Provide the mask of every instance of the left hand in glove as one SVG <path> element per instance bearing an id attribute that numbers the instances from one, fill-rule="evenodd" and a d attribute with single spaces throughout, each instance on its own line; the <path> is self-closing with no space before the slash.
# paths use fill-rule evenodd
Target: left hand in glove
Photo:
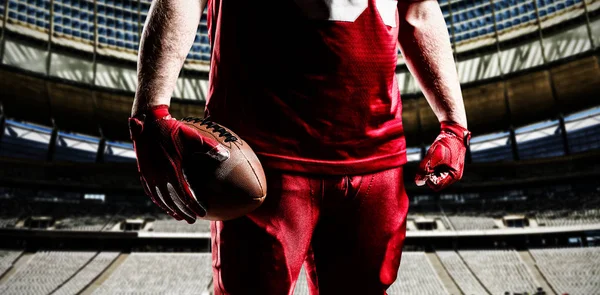
<path id="1" fill-rule="evenodd" d="M 416 184 L 419 186 L 426 184 L 436 192 L 445 188 L 462 178 L 463 173 L 466 150 L 469 144 L 471 134 L 467 129 L 456 123 L 444 120 L 441 124 L 441 132 L 430 147 L 427 153 L 419 165 L 415 179 Z"/>

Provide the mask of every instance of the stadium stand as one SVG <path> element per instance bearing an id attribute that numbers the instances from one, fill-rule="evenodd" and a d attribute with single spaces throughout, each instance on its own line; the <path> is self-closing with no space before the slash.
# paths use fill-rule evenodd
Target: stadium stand
<path id="1" fill-rule="evenodd" d="M 14 228 L 18 220 L 17 218 L 0 218 L 0 228 Z"/>
<path id="2" fill-rule="evenodd" d="M 115 223 L 111 221 L 111 216 L 105 216 L 101 217 L 95 216 L 84 216 L 82 217 L 68 217 L 57 221 L 54 227 L 57 230 L 88 231 L 95 231 L 108 230 L 112 228 Z"/>
<path id="3" fill-rule="evenodd" d="M 481 216 L 469 216 L 451 215 L 447 217 L 453 225 L 455 230 L 473 230 L 488 229 L 492 229 L 497 228 L 496 224 L 493 218 Z"/>
<path id="4" fill-rule="evenodd" d="M 309 290 L 306 271 L 304 267 L 305 266 L 303 266 L 299 274 L 299 276 L 296 282 L 294 291 L 293 295 L 310 295 Z"/>
<path id="5" fill-rule="evenodd" d="M 554 290 L 559 294 L 579 295 L 596 294 L 600 294 L 600 282 L 598 279 L 600 272 L 600 248 L 596 247 L 588 248 L 565 248 L 543 249 L 530 249 L 529 251 L 534 258 L 538 267 Z"/>
<path id="6" fill-rule="evenodd" d="M 0 277 L 9 269 L 10 269 L 15 261 L 22 253 L 22 251 L 0 250 Z"/>
<path id="7" fill-rule="evenodd" d="M 93 260 L 88 263 L 84 268 L 79 271 L 65 283 L 53 292 L 50 294 L 55 295 L 65 295 L 78 294 L 106 269 L 118 256 L 120 252 L 101 252 L 96 255 Z"/>
<path id="8" fill-rule="evenodd" d="M 464 294 L 472 295 L 481 294 L 486 294 L 488 293 L 474 275 L 457 253 L 453 251 L 436 251 L 436 253 L 446 270 Z"/>
<path id="9" fill-rule="evenodd" d="M 600 224 L 600 210 L 596 209 L 590 209 L 588 210 L 581 210 L 575 211 L 565 210 L 549 211 L 541 212 L 535 217 L 539 225 L 548 226 L 573 226 L 587 224 Z"/>
<path id="10" fill-rule="evenodd" d="M 481 0 L 459 1 L 450 5 L 448 1 L 439 1 L 453 42 L 460 44 L 471 43 L 495 37 L 494 24 L 500 37 L 505 39 L 530 32 L 537 20 L 536 9 L 544 26 L 556 23 L 559 18 L 571 17 L 584 7 L 581 0 L 537 0 L 537 4 L 530 0 L 508 0 L 496 1 L 493 5 L 489 2 Z M 150 6 L 150 0 L 135 1 L 101 0 L 97 2 L 98 41 L 99 46 L 124 52 L 136 53 L 138 45 L 140 32 Z M 85 44 L 94 44 L 94 3 L 90 1 L 64 0 L 55 0 L 53 6 L 53 30 L 55 37 L 76 41 Z M 50 28 L 50 1 L 8 0 L 8 21 L 26 27 L 32 27 L 41 32 L 47 32 Z M 199 25 L 194 43 L 188 56 L 188 62 L 200 62 L 207 63 L 210 59 L 210 49 L 205 12 Z M 587 9 L 596 9 L 598 5 L 593 5 Z"/>
<path id="11" fill-rule="evenodd" d="M 203 220 L 198 220 L 193 224 L 189 224 L 184 221 L 179 221 L 171 219 L 166 219 L 162 220 L 158 219 L 154 221 L 151 230 L 155 232 L 172 232 L 183 233 L 206 232 L 210 232 L 210 222 Z"/>
<path id="12" fill-rule="evenodd" d="M 28 123 L 22 123 L 11 120 L 7 120 L 4 135 L 0 143 L 0 156 L 15 158 L 21 158 L 39 160 L 45 160 L 48 154 L 49 144 L 52 129 Z M 55 152 L 55 159 L 59 161 L 76 162 L 95 162 L 98 149 L 99 139 L 88 136 L 58 132 L 57 144 Z M 135 156 L 132 145 L 128 144 L 113 142 L 107 142 L 104 160 L 110 162 L 130 162 L 135 160 Z"/>
<path id="13" fill-rule="evenodd" d="M 212 258 L 211 254 L 164 253 L 132 253 L 126 259 L 93 294 L 105 294 L 109 295 L 120 294 L 201 294 L 208 293 L 208 287 L 212 277 Z"/>
<path id="14" fill-rule="evenodd" d="M 52 129 L 31 124 L 7 120 L 4 136 L 0 142 L 0 157 L 22 158 L 44 160 L 47 156 Z M 556 122 L 543 122 L 522 128 L 517 131 L 517 146 L 519 155 L 523 159 L 531 159 L 564 155 L 563 143 Z M 572 153 L 579 153 L 596 149 L 600 149 L 600 108 L 595 108 L 570 115 L 565 119 L 567 131 L 569 147 Z M 55 159 L 59 161 L 76 162 L 95 162 L 100 139 L 88 136 L 59 132 L 55 154 Z M 471 145 L 473 162 L 489 162 L 513 160 L 510 141 L 506 132 L 474 137 Z M 104 151 L 104 162 L 135 162 L 135 155 L 131 143 L 108 142 Z M 419 149 L 411 148 L 412 156 L 408 160 L 415 161 L 420 160 Z"/>
<path id="15" fill-rule="evenodd" d="M 388 290 L 388 294 L 393 295 L 435 295 L 448 294 L 440 279 L 433 268 L 425 253 L 421 252 L 404 252 L 402 256 L 399 274 L 398 273 L 397 281 L 392 284 Z"/>
<path id="16" fill-rule="evenodd" d="M 527 267 L 523 262 L 517 252 L 513 250 L 466 250 L 458 252 L 466 264 L 484 286 L 488 290 L 494 295 L 503 295 L 507 292 L 517 292 L 522 293 L 527 292 L 532 293 L 539 285 L 535 280 Z"/>
<path id="17" fill-rule="evenodd" d="M 43 295 L 48 294 L 65 282 L 95 256 L 96 252 L 37 252 L 26 265 L 24 265 L 13 274 L 4 284 L 0 286 L 0 294 L 27 294 L 34 295 L 38 294 Z"/>

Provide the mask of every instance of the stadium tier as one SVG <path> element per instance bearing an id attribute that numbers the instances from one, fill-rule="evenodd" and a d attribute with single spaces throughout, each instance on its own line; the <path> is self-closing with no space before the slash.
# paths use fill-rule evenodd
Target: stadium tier
<path id="1" fill-rule="evenodd" d="M 571 191 L 561 192 L 556 188 L 551 188 L 539 195 L 534 195 L 536 188 L 507 192 L 494 197 L 473 193 L 469 194 L 443 195 L 447 200 L 437 203 L 433 203 L 437 210 L 424 203 L 419 195 L 411 196 L 411 210 L 407 218 L 407 230 L 411 233 L 429 233 L 484 231 L 489 232 L 511 230 L 551 231 L 557 229 L 600 226 L 600 194 L 596 192 Z M 68 232 L 88 231 L 119 232 L 177 233 L 183 236 L 187 234 L 210 233 L 210 225 L 208 221 L 199 220 L 192 225 L 172 219 L 143 198 L 143 202 L 134 202 L 126 203 L 119 198 L 116 203 L 102 201 L 103 195 L 97 200 L 88 196 L 81 200 L 74 194 L 75 199 L 69 199 L 57 194 L 24 195 L 15 191 L 6 190 L 4 194 L 0 194 L 0 229 L 33 230 L 42 230 Z M 509 196 L 513 199 L 506 201 Z"/>
<path id="2" fill-rule="evenodd" d="M 48 152 L 52 129 L 36 125 L 7 120 L 4 135 L 0 142 L 0 156 L 15 158 L 22 158 L 44 160 L 48 157 Z M 557 121 L 550 121 L 523 127 L 516 130 L 517 150 L 520 159 L 527 159 L 562 156 L 565 152 Z M 569 149 L 574 153 L 583 152 L 600 148 L 600 108 L 595 108 L 567 116 L 565 120 Z M 98 156 L 100 139 L 95 137 L 59 132 L 53 159 L 59 161 L 82 162 L 95 162 Z M 490 134 L 492 135 L 476 136 L 472 139 L 471 154 L 474 162 L 514 161 L 508 134 Z M 107 142 L 103 152 L 103 160 L 107 162 L 134 162 L 135 156 L 130 143 Z M 421 150 L 417 148 L 408 148 L 408 156 L 410 161 L 418 161 L 421 157 Z"/>
<path id="3" fill-rule="evenodd" d="M 1 8 L 0 13 L 8 8 L 8 23 L 42 32 L 52 31 L 57 38 L 63 38 L 87 44 L 93 44 L 97 24 L 98 45 L 102 48 L 108 48 L 135 54 L 137 50 L 140 32 L 150 6 L 150 0 L 135 1 L 125 0 L 100 0 L 96 2 L 87 0 L 55 0 L 50 8 L 50 0 L 10 0 Z M 582 0 L 504 0 L 498 1 L 468 0 L 450 1 L 444 0 L 440 2 L 452 41 L 458 45 L 480 43 L 468 47 L 485 46 L 485 38 L 495 40 L 497 31 L 499 38 L 510 38 L 529 32 L 537 26 L 537 19 L 545 26 L 565 19 L 565 14 L 572 14 L 567 17 L 575 17 L 584 6 Z M 194 43 L 188 56 L 188 61 L 207 63 L 210 59 L 210 47 L 205 12 L 199 25 Z M 597 2 L 588 0 L 589 10 L 597 8 Z"/>
<path id="4" fill-rule="evenodd" d="M 448 294 L 448 293 L 424 252 L 404 252 L 402 256 L 400 267 L 401 270 L 398 274 L 397 281 L 388 288 L 388 294 L 392 295 L 413 294 L 431 295 Z"/>
<path id="5" fill-rule="evenodd" d="M 476 251 L 459 251 L 459 254 L 470 269 L 477 275 L 481 282 L 492 295 L 503 295 L 508 290 L 515 292 L 530 292 L 540 286 L 531 273 L 531 271 L 523 261 L 517 252 L 512 250 L 500 251 L 474 250 Z"/>
<path id="6" fill-rule="evenodd" d="M 129 91 L 134 91 L 136 86 L 135 69 L 132 64 L 121 64 L 119 60 L 135 62 L 140 35 L 150 4 L 149 0 L 136 1 L 126 0 L 55 0 L 51 6 L 49 0 L 7 0 L 0 7 L 0 14 L 7 10 L 7 19 L 4 28 L 12 34 L 6 37 L 2 60 L 3 64 L 84 84 Z M 600 5 L 596 0 L 507 0 L 495 1 L 469 0 L 449 1 L 445 0 L 439 2 L 447 23 L 448 31 L 457 54 L 483 49 L 481 53 L 460 56 L 457 61 L 460 83 L 468 83 L 495 78 L 545 65 L 550 62 L 564 59 L 595 50 L 593 45 L 599 43 L 600 20 L 591 17 L 588 24 L 579 23 L 574 27 L 569 23 L 585 14 L 595 13 Z M 208 91 L 206 75 L 211 55 L 205 13 L 198 27 L 195 40 L 188 55 L 186 64 L 187 74 L 181 76 L 173 96 L 179 98 L 205 101 Z M 403 57 L 399 56 L 398 62 L 397 79 L 403 94 L 420 94 L 419 87 L 404 65 Z M 47 46 L 38 47 L 21 40 L 20 35 L 58 45 L 47 52 Z M 545 30 L 557 26 L 562 28 L 543 35 L 543 41 L 535 39 L 539 29 Z M 90 53 L 110 58 L 106 60 L 90 59 L 85 55 Z M 500 43 L 497 51 L 489 50 L 490 46 Z M 65 47 L 84 54 L 75 54 L 70 50 L 64 51 Z M 198 78 L 198 73 L 202 73 L 203 78 Z"/>
<path id="7" fill-rule="evenodd" d="M 91 294 L 107 295 L 122 294 L 208 294 L 208 288 L 212 278 L 212 257 L 209 253 L 203 254 L 173 253 L 168 254 L 160 253 L 133 253 L 128 255 L 99 288 Z"/>
<path id="8" fill-rule="evenodd" d="M 69 279 L 86 265 L 96 256 L 96 252 L 38 252 L 24 259 L 30 259 L 25 266 L 21 268 L 0 286 L 0 294 L 21 294 L 42 295 L 51 293 Z"/>
<path id="9" fill-rule="evenodd" d="M 510 250 L 444 251 L 431 252 L 407 251 L 403 254 L 398 279 L 388 290 L 389 295 L 417 295 L 470 294 L 474 295 L 553 294 L 586 295 L 600 294 L 597 278 L 600 267 L 596 260 L 600 257 L 600 247 L 562 248 L 532 249 L 520 251 Z M 209 294 L 212 287 L 211 253 L 176 253 L 142 252 L 123 253 L 115 252 L 57 252 L 49 251 L 28 252 L 0 250 L 0 264 L 5 267 L 0 273 L 5 276 L 0 282 L 1 294 Z M 304 268 L 300 271 L 294 295 L 307 295 L 309 290 Z"/>
<path id="10" fill-rule="evenodd" d="M 454 251 L 436 251 L 436 254 L 449 274 L 454 280 L 457 285 L 464 294 L 487 294 L 487 292 L 472 272 L 458 254 Z"/>
<path id="11" fill-rule="evenodd" d="M 597 263 L 600 261 L 600 252 L 595 248 L 576 248 L 572 249 L 568 248 L 557 248 L 555 249 L 531 249 L 530 252 L 535 260 L 537 265 L 544 276 L 553 287 L 558 294 L 582 295 L 589 294 L 600 294 L 600 284 L 598 280 L 598 275 L 600 272 L 600 264 Z"/>

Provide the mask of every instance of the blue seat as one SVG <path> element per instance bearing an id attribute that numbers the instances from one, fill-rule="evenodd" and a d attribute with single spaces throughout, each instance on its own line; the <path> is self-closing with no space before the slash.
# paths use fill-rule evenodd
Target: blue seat
<path id="1" fill-rule="evenodd" d="M 99 36 L 98 41 L 100 43 L 107 44 L 107 40 L 106 37 L 102 36 Z"/>
<path id="2" fill-rule="evenodd" d="M 560 4 L 559 2 L 556 6 L 557 9 L 560 10 L 564 9 L 565 8 L 565 4 L 561 2 Z"/>
<path id="3" fill-rule="evenodd" d="M 72 30 L 70 28 L 66 27 L 65 27 L 63 31 L 65 33 L 63 34 L 70 35 L 72 34 Z"/>
<path id="4" fill-rule="evenodd" d="M 569 6 L 571 6 L 575 4 L 575 1 L 573 0 L 567 0 L 566 3 L 567 8 Z"/>
<path id="5" fill-rule="evenodd" d="M 116 45 L 116 43 L 114 39 L 107 39 L 109 45 L 114 46 Z"/>

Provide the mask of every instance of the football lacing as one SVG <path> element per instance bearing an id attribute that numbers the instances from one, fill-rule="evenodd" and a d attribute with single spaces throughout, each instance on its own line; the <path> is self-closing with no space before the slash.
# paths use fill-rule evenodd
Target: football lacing
<path id="1" fill-rule="evenodd" d="M 238 140 L 238 138 L 229 132 L 223 127 L 218 124 L 207 119 L 203 119 L 195 117 L 186 117 L 182 119 L 183 121 L 197 123 L 201 122 L 200 125 L 205 125 L 208 127 L 206 128 L 211 128 L 214 132 L 218 132 L 219 133 L 219 137 L 225 137 L 225 142 L 233 142 Z"/>

